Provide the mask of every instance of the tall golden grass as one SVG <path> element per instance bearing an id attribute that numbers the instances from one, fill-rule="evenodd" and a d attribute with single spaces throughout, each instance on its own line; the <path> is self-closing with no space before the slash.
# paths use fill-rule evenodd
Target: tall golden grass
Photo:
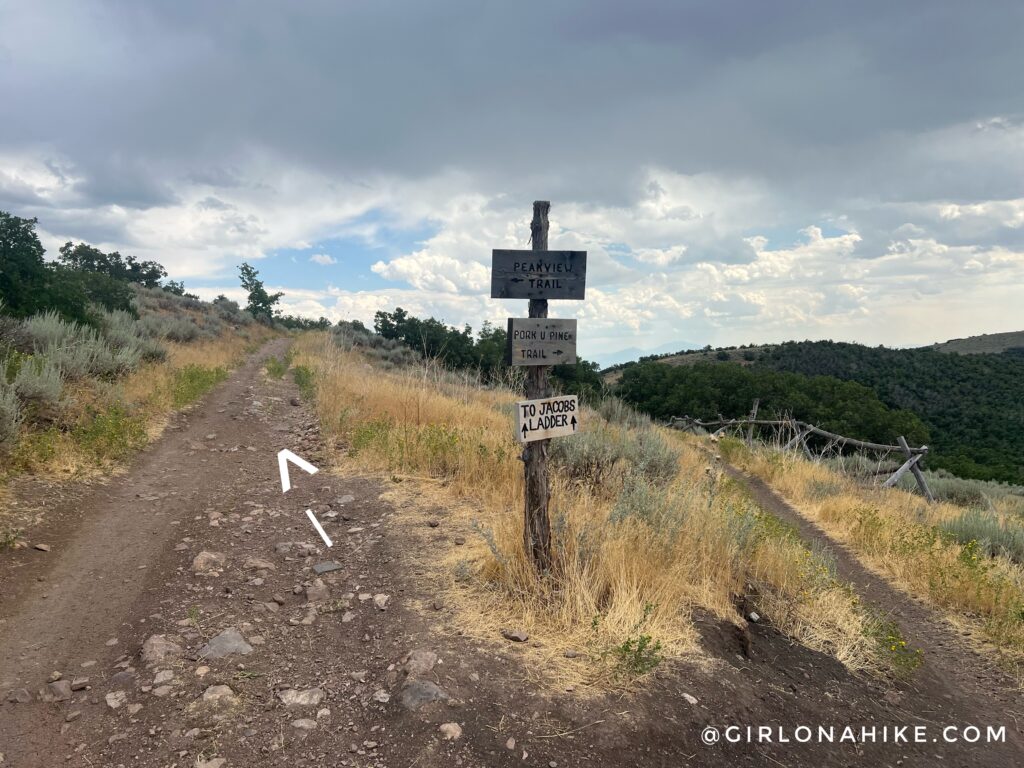
<path id="1" fill-rule="evenodd" d="M 293 363 L 312 372 L 318 416 L 340 467 L 381 472 L 397 481 L 392 496 L 408 520 L 420 522 L 438 506 L 448 509 L 444 530 L 464 535 L 464 545 L 425 543 L 418 562 L 459 610 L 459 627 L 482 638 L 494 638 L 500 627 L 524 628 L 541 646 L 529 649 L 543 662 L 575 649 L 587 660 L 554 664 L 561 678 L 575 670 L 579 681 L 602 685 L 623 680 L 623 672 L 647 668 L 634 652 L 640 637 L 670 659 L 698 652 L 694 615 L 707 614 L 739 625 L 736 596 L 747 595 L 775 626 L 810 647 L 831 654 L 855 671 L 883 666 L 872 618 L 793 533 L 754 506 L 742 491 L 710 466 L 697 448 L 653 427 L 659 440 L 670 441 L 678 452 L 678 473 L 667 485 L 648 488 L 649 500 L 631 503 L 627 485 L 637 482 L 638 468 L 628 459 L 617 462 L 596 486 L 557 468 L 553 476 L 551 505 L 557 564 L 554 574 L 540 579 L 523 551 L 523 470 L 511 423 L 514 394 L 505 388 L 483 388 L 472 379 L 429 364 L 395 371 L 374 367 L 356 351 L 338 349 L 328 333 L 306 334 L 295 343 Z M 605 421 L 594 411 L 584 410 L 584 429 L 600 431 L 601 442 L 637 441 L 639 428 Z"/>
<path id="2" fill-rule="evenodd" d="M 963 508 L 947 503 L 928 504 L 921 496 L 903 490 L 868 487 L 822 464 L 810 461 L 794 453 L 783 453 L 767 448 L 748 449 L 741 441 L 726 439 L 719 447 L 735 464 L 767 481 L 801 511 L 839 541 L 849 544 L 863 561 L 903 591 L 925 599 L 945 611 L 954 620 L 977 631 L 983 639 L 1019 658 L 1024 657 L 1024 568 L 1002 556 L 989 557 L 979 552 L 975 542 L 960 543 L 942 534 L 937 525 L 962 515 Z"/>

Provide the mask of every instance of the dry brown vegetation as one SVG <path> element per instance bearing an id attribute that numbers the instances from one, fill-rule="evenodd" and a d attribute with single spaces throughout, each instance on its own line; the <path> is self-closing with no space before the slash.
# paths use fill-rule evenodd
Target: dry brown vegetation
<path id="1" fill-rule="evenodd" d="M 812 520 L 818 522 L 832 537 L 849 544 L 867 564 L 904 592 L 924 598 L 946 612 L 953 620 L 976 631 L 987 642 L 1019 661 L 1024 653 L 1024 568 L 1003 554 L 984 551 L 978 539 L 958 540 L 945 531 L 951 522 L 964 516 L 964 508 L 948 503 L 927 504 L 921 496 L 899 489 L 870 488 L 820 463 L 809 461 L 794 453 L 784 453 L 768 448 L 749 449 L 739 440 L 724 439 L 720 447 L 729 460 L 765 480 Z M 1013 524 L 1018 502 L 1009 498 L 995 501 L 989 513 L 999 522 Z"/>
<path id="2" fill-rule="evenodd" d="M 542 644 L 531 650 L 541 662 L 573 649 L 585 659 L 551 666 L 597 687 L 620 683 L 652 668 L 662 656 L 696 658 L 698 650 L 693 616 L 704 613 L 739 624 L 736 597 L 744 594 L 775 626 L 811 648 L 832 654 L 854 671 L 888 667 L 884 629 L 832 575 L 828 562 L 811 552 L 790 529 L 757 508 L 739 488 L 712 467 L 697 448 L 614 403 L 583 413 L 584 433 L 551 445 L 555 467 L 551 505 L 557 562 L 555 572 L 540 580 L 525 556 L 522 543 L 522 467 L 511 424 L 513 391 L 479 387 L 475 381 L 429 364 L 389 370 L 373 366 L 357 350 L 340 348 L 326 332 L 302 336 L 294 347 L 294 363 L 315 400 L 325 434 L 335 446 L 338 467 L 380 471 L 396 481 L 395 499 L 412 519 L 422 520 L 436 508 L 446 509 L 445 529 L 460 532 L 467 541 L 420 554 L 420 563 L 460 610 L 459 626 L 485 640 L 494 640 L 500 627 L 523 628 Z"/>

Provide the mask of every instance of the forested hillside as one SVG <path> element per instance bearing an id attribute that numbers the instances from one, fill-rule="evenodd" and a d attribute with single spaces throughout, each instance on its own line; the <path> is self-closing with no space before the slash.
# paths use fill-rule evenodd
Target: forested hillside
<path id="1" fill-rule="evenodd" d="M 1023 483 L 1024 471 L 1024 357 L 1012 348 L 1001 354 L 949 354 L 933 347 L 901 350 L 825 341 L 821 342 L 793 342 L 744 350 L 707 350 L 667 360 L 642 362 L 621 367 L 615 387 L 623 397 L 654 416 L 737 417 L 747 414 L 755 397 L 761 399 L 762 412 L 791 412 L 797 418 L 862 439 L 890 440 L 898 434 L 933 447 L 927 463 L 962 477 Z"/>
<path id="2" fill-rule="evenodd" d="M 1011 354 L 950 355 L 929 348 L 900 350 L 833 342 L 791 342 L 771 348 L 757 364 L 774 370 L 833 376 L 870 386 L 888 406 L 912 410 L 929 426 L 934 453 L 929 462 L 964 477 L 1024 482 L 1024 358 Z"/>
<path id="3" fill-rule="evenodd" d="M 721 414 L 729 418 L 747 415 L 755 398 L 760 399 L 759 414 L 767 418 L 789 415 L 840 433 L 874 441 L 891 442 L 901 433 L 914 444 L 929 442 L 929 430 L 914 413 L 887 408 L 868 386 L 827 376 L 811 376 L 747 367 L 734 363 L 700 363 L 690 366 L 674 366 L 650 362 L 626 367 L 617 388 L 619 396 L 656 418 L 667 419 L 672 416 L 687 415 L 703 419 L 716 418 Z"/>

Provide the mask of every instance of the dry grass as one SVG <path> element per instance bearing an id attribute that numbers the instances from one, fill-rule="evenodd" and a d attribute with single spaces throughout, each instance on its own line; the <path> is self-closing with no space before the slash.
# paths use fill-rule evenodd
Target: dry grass
<path id="1" fill-rule="evenodd" d="M 243 359 L 247 351 L 270 336 L 271 332 L 261 327 L 253 331 L 248 340 L 229 332 L 218 338 L 185 344 L 167 343 L 168 353 L 165 362 L 145 364 L 133 373 L 112 382 L 87 379 L 68 387 L 65 393 L 65 406 L 59 423 L 44 429 L 25 430 L 8 462 L 7 474 L 29 472 L 61 478 L 88 478 L 119 471 L 125 458 L 161 434 L 172 411 L 182 406 L 181 389 L 184 371 L 226 371 Z"/>
<path id="2" fill-rule="evenodd" d="M 898 489 L 866 488 L 838 472 L 794 454 L 785 454 L 769 449 L 748 450 L 740 441 L 722 440 L 722 451 L 735 463 L 770 483 L 803 513 L 820 524 L 832 537 L 849 544 L 868 565 L 907 593 L 925 598 L 980 633 L 985 640 L 1015 655 L 1024 655 L 1024 568 L 1002 556 L 989 557 L 980 552 L 976 542 L 961 543 L 942 533 L 939 525 L 963 515 L 963 508 L 949 503 L 927 504 L 920 496 Z"/>
<path id="3" fill-rule="evenodd" d="M 567 676 L 599 688 L 621 683 L 646 670 L 659 654 L 674 659 L 698 650 L 692 615 L 703 611 L 729 622 L 742 623 L 734 604 L 736 595 L 747 594 L 777 627 L 812 648 L 832 654 L 855 671 L 883 666 L 871 621 L 849 590 L 837 583 L 822 560 L 808 551 L 794 533 L 757 509 L 735 485 L 708 466 L 698 449 L 668 433 L 650 431 L 644 439 L 672 442 L 678 452 L 678 474 L 665 484 L 647 480 L 636 457 L 617 460 L 595 485 L 567 466 L 553 475 L 551 507 L 557 559 L 556 572 L 540 580 L 524 554 L 522 540 L 522 467 L 511 424 L 513 392 L 481 388 L 473 381 L 430 365 L 390 372 L 373 368 L 355 352 L 337 348 L 328 334 L 307 334 L 296 342 L 294 364 L 312 373 L 318 411 L 326 435 L 338 448 L 338 465 L 383 472 L 395 479 L 426 478 L 433 482 L 398 482 L 392 495 L 411 531 L 421 530 L 430 511 L 445 508 L 445 532 L 466 537 L 464 546 L 425 541 L 419 563 L 458 610 L 458 627 L 485 640 L 494 640 L 500 627 L 523 628 L 542 645 L 528 649 L 543 670 L 561 683 Z M 601 445 L 638 445 L 639 429 L 603 421 L 595 412 L 583 413 L 585 430 L 600 430 Z M 571 648 L 585 657 L 570 663 L 560 656 Z M 646 651 L 635 652 L 640 639 L 647 638 Z"/>

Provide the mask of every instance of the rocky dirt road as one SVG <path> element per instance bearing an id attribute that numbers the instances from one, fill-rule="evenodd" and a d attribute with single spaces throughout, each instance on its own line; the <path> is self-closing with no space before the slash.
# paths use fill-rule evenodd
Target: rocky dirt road
<path id="1" fill-rule="evenodd" d="M 275 454 L 286 447 L 316 465 L 326 466 L 316 425 L 290 379 L 268 380 L 260 362 L 269 354 L 283 355 L 286 339 L 267 346 L 195 409 L 176 417 L 162 438 L 137 458 L 128 472 L 99 487 L 72 489 L 47 509 L 43 523 L 30 531 L 31 543 L 49 546 L 5 552 L 0 559 L 0 758 L 3 768 L 134 766 L 169 768 L 239 768 L 243 766 L 467 766 L 784 766 L 906 765 L 1012 765 L 1019 755 L 1014 745 L 977 747 L 837 745 L 704 746 L 699 735 L 707 724 L 915 723 L 936 713 L 908 712 L 884 681 L 855 679 L 833 660 L 800 647 L 763 624 L 751 626 L 752 648 L 728 623 L 707 619 L 698 622 L 710 658 L 663 669 L 639 695 L 593 696 L 541 687 L 521 658 L 522 643 L 465 637 L 430 577 L 410 555 L 456 545 L 469 531 L 455 530 L 442 508 L 401 515 L 383 497 L 388 480 L 292 472 L 293 491 L 282 495 Z M 303 513 L 313 509 L 335 544 L 328 550 Z"/>

